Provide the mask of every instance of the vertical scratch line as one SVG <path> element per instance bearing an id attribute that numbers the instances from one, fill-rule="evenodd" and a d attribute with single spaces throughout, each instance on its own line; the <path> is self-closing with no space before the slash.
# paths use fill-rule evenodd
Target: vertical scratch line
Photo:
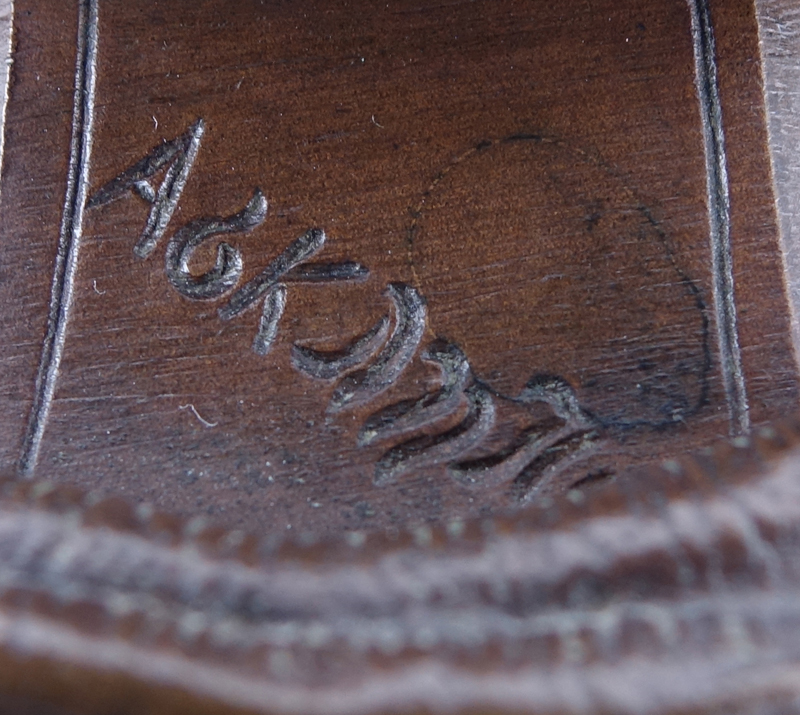
<path id="1" fill-rule="evenodd" d="M 737 324 L 732 261 L 729 184 L 717 71 L 715 46 L 708 0 L 688 0 L 690 10 L 695 66 L 695 80 L 699 101 L 704 142 L 707 184 L 710 241 L 712 256 L 713 295 L 720 352 L 721 370 L 729 408 L 730 430 L 732 436 L 749 432 L 750 421 Z"/>
<path id="2" fill-rule="evenodd" d="M 98 0 L 80 0 L 79 9 L 76 68 L 70 151 L 66 192 L 53 275 L 46 331 L 36 377 L 33 403 L 17 469 L 22 477 L 31 477 L 36 463 L 52 401 L 61 362 L 74 289 L 88 184 L 88 173 L 91 151 L 94 111 L 98 30 Z"/>

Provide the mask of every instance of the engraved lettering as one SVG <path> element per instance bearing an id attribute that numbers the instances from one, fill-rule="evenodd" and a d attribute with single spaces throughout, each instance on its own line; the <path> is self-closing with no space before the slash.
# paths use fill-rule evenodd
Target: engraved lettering
<path id="1" fill-rule="evenodd" d="M 278 283 L 271 286 L 266 294 L 256 336 L 253 343 L 253 351 L 257 354 L 263 356 L 269 353 L 276 339 L 279 322 L 285 310 L 287 295 L 287 290 L 285 285 Z"/>
<path id="2" fill-rule="evenodd" d="M 425 428 L 451 416 L 465 403 L 464 390 L 472 379 L 472 373 L 466 357 L 458 346 L 440 339 L 428 346 L 421 355 L 421 360 L 437 365 L 441 372 L 442 385 L 439 390 L 415 400 L 406 400 L 389 406 L 371 416 L 365 423 L 358 435 L 358 446 L 365 446 L 374 442 L 382 441 Z"/>
<path id="3" fill-rule="evenodd" d="M 440 388 L 415 399 L 404 399 L 380 410 L 368 418 L 357 435 L 359 447 L 400 437 L 406 440 L 388 450 L 376 464 L 373 483 L 383 487 L 414 471 L 445 463 L 452 478 L 465 486 L 487 488 L 511 484 L 512 497 L 524 502 L 557 474 L 597 451 L 602 445 L 596 420 L 581 407 L 573 388 L 562 376 L 535 373 L 516 398 L 497 396 L 519 405 L 547 404 L 554 416 L 526 429 L 513 444 L 496 453 L 470 461 L 459 461 L 482 443 L 496 425 L 496 407 L 492 390 L 474 376 L 465 355 L 458 345 L 437 338 L 422 352 L 421 359 L 440 368 Z M 339 380 L 328 405 L 328 413 L 337 413 L 369 403 L 395 384 L 413 359 L 421 343 L 427 323 L 426 301 L 416 288 L 396 281 L 387 285 L 386 293 L 392 304 L 395 327 L 387 316 L 339 350 L 321 351 L 295 342 L 290 353 L 293 367 L 313 380 Z M 369 269 L 353 260 L 338 263 L 308 262 L 325 247 L 326 233 L 314 227 L 292 242 L 261 273 L 233 293 L 217 315 L 228 322 L 262 301 L 262 310 L 252 350 L 263 357 L 273 349 L 286 306 L 289 282 L 311 284 L 363 280 L 369 276 Z M 102 187 L 89 202 L 88 207 L 102 206 L 133 191 L 153 206 L 134 251 L 140 258 L 148 257 L 166 231 L 196 157 L 205 126 L 201 118 L 182 136 L 152 149 L 149 155 Z M 167 243 L 164 266 L 169 281 L 180 294 L 193 300 L 214 300 L 234 289 L 242 276 L 243 264 L 241 252 L 223 240 L 218 244 L 215 266 L 199 276 L 191 273 L 190 264 L 196 249 L 213 236 L 247 232 L 265 222 L 268 201 L 258 188 L 244 209 L 228 217 L 202 217 L 179 228 Z M 166 167 L 166 173 L 157 191 L 148 180 Z M 445 429 L 457 419 L 457 426 Z"/>
<path id="4" fill-rule="evenodd" d="M 180 198 L 197 155 L 205 126 L 203 119 L 198 119 L 183 136 L 157 146 L 143 159 L 100 188 L 87 203 L 87 208 L 92 208 L 106 204 L 134 191 L 152 205 L 146 224 L 134 249 L 135 255 L 143 259 L 150 255 L 165 232 Z M 147 180 L 169 164 L 164 178 L 156 192 Z"/>
<path id="5" fill-rule="evenodd" d="M 580 405 L 573 387 L 561 376 L 536 373 L 526 384 L 517 398 L 503 398 L 520 405 L 547 404 L 554 416 L 528 429 L 516 443 L 494 454 L 473 461 L 459 462 L 460 458 L 479 445 L 494 428 L 496 409 L 490 389 L 475 378 L 465 354 L 456 344 L 438 338 L 423 351 L 420 359 L 438 366 L 441 372 L 441 388 L 416 399 L 406 399 L 379 410 L 367 419 L 359 432 L 357 444 L 361 447 L 421 431 L 451 418 L 466 404 L 466 415 L 457 426 L 443 433 L 409 439 L 387 451 L 376 465 L 374 480 L 375 486 L 385 486 L 416 470 L 440 464 L 447 464 L 451 477 L 465 486 L 487 488 L 510 483 L 517 500 L 526 500 L 555 475 L 593 453 L 602 445 L 595 421 Z M 425 302 L 416 290 L 404 284 L 390 284 L 386 292 L 392 299 L 397 317 L 393 336 L 370 367 L 346 374 L 361 351 L 387 329 L 388 320 L 384 319 L 345 349 L 326 353 L 298 345 L 292 347 L 293 366 L 311 378 L 326 380 L 345 375 L 335 390 L 328 412 L 338 412 L 350 406 L 367 403 L 395 382 L 415 353 L 425 325 Z"/>
<path id="6" fill-rule="evenodd" d="M 414 288 L 402 283 L 389 283 L 386 293 L 393 303 L 396 319 L 395 328 L 389 341 L 370 366 L 347 375 L 336 388 L 328 408 L 329 412 L 334 413 L 367 403 L 390 387 L 399 377 L 411 361 L 422 339 L 426 323 L 427 312 L 425 298 Z"/>
<path id="7" fill-rule="evenodd" d="M 512 496 L 518 501 L 528 501 L 548 483 L 561 473 L 571 466 L 583 460 L 600 449 L 603 445 L 597 431 L 580 431 L 546 448 L 542 454 L 515 478 L 512 487 Z"/>
<path id="8" fill-rule="evenodd" d="M 100 188 L 86 205 L 90 208 L 102 206 L 133 191 L 152 205 L 146 225 L 133 251 L 140 258 L 148 257 L 164 234 L 182 193 L 198 152 L 205 125 L 201 118 L 181 137 L 157 146 L 144 158 Z M 222 320 L 231 320 L 263 298 L 264 303 L 253 350 L 260 355 L 267 355 L 276 338 L 278 326 L 286 305 L 286 282 L 317 283 L 362 280 L 369 276 L 369 269 L 353 261 L 301 265 L 322 249 L 326 239 L 325 232 L 315 228 L 308 231 L 296 240 L 259 275 L 234 294 L 229 303 L 217 312 Z M 241 278 L 243 267 L 242 253 L 225 242 L 218 244 L 215 267 L 198 277 L 191 274 L 189 264 L 194 251 L 206 240 L 216 235 L 250 231 L 266 219 L 267 202 L 262 192 L 256 188 L 253 198 L 241 212 L 226 218 L 214 217 L 195 220 L 180 228 L 169 241 L 166 252 L 165 267 L 169 281 L 180 294 L 193 300 L 209 300 L 218 298 L 233 289 Z M 165 167 L 169 167 L 157 192 L 148 180 Z"/>
<path id="9" fill-rule="evenodd" d="M 375 486 L 384 486 L 393 482 L 412 471 L 435 465 L 454 461 L 474 448 L 487 436 L 495 425 L 496 409 L 492 395 L 484 387 L 474 384 L 464 391 L 468 404 L 467 416 L 460 424 L 443 434 L 432 437 L 423 437 L 412 439 L 389 450 L 378 462 L 375 469 L 374 482 Z"/>
<path id="10" fill-rule="evenodd" d="M 359 263 L 351 261 L 346 261 L 339 263 L 309 263 L 297 266 L 291 270 L 282 278 L 283 282 L 310 283 L 321 283 L 347 281 L 360 281 L 366 279 L 369 275 L 369 269 Z"/>
<path id="11" fill-rule="evenodd" d="M 486 488 L 512 482 L 531 464 L 557 443 L 573 434 L 574 430 L 572 426 L 553 427 L 552 425 L 534 427 L 525 434 L 523 443 L 479 460 L 451 465 L 449 474 L 464 486 Z"/>
<path id="12" fill-rule="evenodd" d="M 591 424 L 593 421 L 580 406 L 573 388 L 564 378 L 554 375 L 539 373 L 530 378 L 521 392 L 518 399 L 521 403 L 530 404 L 540 401 L 548 404 L 556 415 L 567 423 L 575 425 L 582 425 Z"/>
<path id="13" fill-rule="evenodd" d="M 534 426 L 523 434 L 521 442 L 501 451 L 478 460 L 450 465 L 450 475 L 464 486 L 487 488 L 513 482 L 513 491 L 518 499 L 528 499 L 533 491 L 542 488 L 545 478 L 550 479 L 571 464 L 586 457 L 600 446 L 594 421 L 580 406 L 572 386 L 561 377 L 547 374 L 537 374 L 530 379 L 515 401 L 524 404 L 547 403 L 556 418 Z"/>
<path id="14" fill-rule="evenodd" d="M 384 316 L 366 333 L 358 337 L 348 346 L 340 350 L 327 352 L 314 350 L 310 348 L 296 344 L 292 347 L 291 357 L 293 366 L 299 371 L 315 379 L 328 380 L 339 378 L 347 372 L 364 364 L 374 355 L 385 342 L 389 333 L 390 323 L 389 318 Z"/>
<path id="15" fill-rule="evenodd" d="M 208 239 L 216 235 L 250 231 L 264 221 L 267 211 L 267 202 L 262 192 L 257 189 L 247 206 L 237 214 L 226 218 L 205 218 L 193 221 L 178 230 L 168 242 L 165 261 L 167 276 L 174 288 L 186 297 L 197 300 L 205 300 L 217 298 L 235 287 L 241 277 L 243 262 L 240 252 L 225 242 L 218 244 L 216 263 L 212 269 L 200 276 L 193 276 L 188 268 L 193 251 Z"/>
<path id="16" fill-rule="evenodd" d="M 279 280 L 293 268 L 309 259 L 321 250 L 326 240 L 326 236 L 323 230 L 315 228 L 308 231 L 290 244 L 280 255 L 271 262 L 263 272 L 241 288 L 231 297 L 227 305 L 219 309 L 219 317 L 223 320 L 227 321 L 239 315 L 251 307 L 277 284 Z"/>

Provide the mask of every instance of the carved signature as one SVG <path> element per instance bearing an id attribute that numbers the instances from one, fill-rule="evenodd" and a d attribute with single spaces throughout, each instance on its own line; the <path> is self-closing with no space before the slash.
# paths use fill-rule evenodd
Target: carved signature
<path id="1" fill-rule="evenodd" d="M 535 374 L 515 399 L 499 395 L 474 375 L 466 356 L 457 344 L 436 338 L 423 351 L 420 359 L 440 369 L 440 387 L 431 393 L 389 405 L 368 416 L 358 435 L 358 446 L 394 442 L 376 464 L 373 481 L 376 486 L 389 485 L 418 470 L 444 464 L 452 478 L 469 489 L 511 485 L 511 495 L 521 501 L 529 500 L 543 485 L 565 469 L 601 449 L 600 425 L 581 407 L 571 385 L 559 376 Z M 261 315 L 252 348 L 258 355 L 267 355 L 276 342 L 290 283 L 322 283 L 365 280 L 370 270 L 356 262 L 322 263 L 310 261 L 325 247 L 326 235 L 321 228 L 311 228 L 287 246 L 260 274 L 239 288 L 244 263 L 241 251 L 223 240 L 217 245 L 215 266 L 198 276 L 188 269 L 195 250 L 210 238 L 252 231 L 265 221 L 269 203 L 260 189 L 256 189 L 240 212 L 227 217 L 205 217 L 185 223 L 168 240 L 165 253 L 165 273 L 172 287 L 189 300 L 217 300 L 229 294 L 228 302 L 217 311 L 220 319 L 227 322 L 261 303 Z M 415 287 L 394 281 L 385 288 L 393 312 L 337 351 L 321 351 L 296 343 L 291 348 L 292 366 L 309 379 L 336 383 L 326 412 L 334 414 L 368 405 L 394 385 L 416 355 L 426 330 L 427 313 L 426 300 Z M 86 208 L 96 208 L 134 193 L 152 206 L 133 253 L 141 259 L 148 259 L 165 235 L 194 165 L 206 126 L 200 118 L 181 136 L 154 147 L 149 154 L 101 187 L 89 200 Z M 496 453 L 468 459 L 495 428 L 498 396 L 524 407 L 545 404 L 552 415 L 529 426 L 511 445 Z M 161 183 L 155 189 L 150 180 L 163 172 Z M 460 414 L 457 426 L 442 429 Z"/>
<path id="2" fill-rule="evenodd" d="M 88 201 L 87 208 L 99 207 L 134 192 L 152 205 L 145 226 L 134 248 L 134 254 L 143 260 L 150 256 L 165 233 L 184 189 L 199 149 L 205 126 L 200 118 L 182 136 L 157 146 L 145 157 L 100 188 Z M 252 348 L 257 354 L 266 355 L 272 347 L 286 302 L 286 283 L 295 282 L 313 283 L 360 280 L 368 276 L 370 271 L 356 262 L 302 265 L 321 250 L 327 238 L 321 229 L 312 228 L 293 242 L 256 277 L 233 294 L 228 304 L 219 310 L 221 320 L 230 320 L 263 300 L 262 314 Z M 216 265 L 203 275 L 193 276 L 188 267 L 194 251 L 203 243 L 214 236 L 248 232 L 263 223 L 267 214 L 267 200 L 257 188 L 251 199 L 240 212 L 226 218 L 212 217 L 195 220 L 178 229 L 167 243 L 165 269 L 169 282 L 179 293 L 192 300 L 216 300 L 236 287 L 242 275 L 243 261 L 240 251 L 226 242 L 218 243 Z M 149 180 L 166 167 L 165 176 L 156 191 Z"/>

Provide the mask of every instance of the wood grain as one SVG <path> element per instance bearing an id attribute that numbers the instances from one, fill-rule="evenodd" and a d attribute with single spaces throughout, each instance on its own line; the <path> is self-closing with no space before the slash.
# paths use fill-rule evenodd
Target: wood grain
<path id="1" fill-rule="evenodd" d="M 794 12 L 778 1 L 717 0 L 424 3 L 205 3 L 195 6 L 88 0 L 48 7 L 28 0 L 15 4 L 0 200 L 0 477 L 0 712 L 299 712 L 793 712 L 797 702 L 797 425 L 777 421 L 797 408 L 793 96 Z"/>
<path id="2" fill-rule="evenodd" d="M 799 194 L 797 189 L 800 175 L 798 138 L 793 126 L 793 118 L 797 113 L 798 97 L 795 89 L 800 71 L 797 58 L 800 53 L 800 35 L 796 8 L 790 3 L 773 0 L 759 0 L 756 4 L 758 14 L 766 100 L 769 122 L 770 146 L 787 281 L 793 316 L 798 314 L 798 223 L 800 215 L 797 204 Z M 794 343 L 798 344 L 798 321 L 793 319 Z"/>
<path id="3" fill-rule="evenodd" d="M 3 469 L 150 502 L 179 514 L 207 513 L 224 523 L 259 531 L 367 529 L 505 512 L 593 475 L 619 473 L 632 465 L 776 418 L 796 404 L 796 377 L 768 152 L 754 10 L 747 2 L 712 5 L 707 16 L 678 0 L 670 3 L 595 4 L 588 13 L 516 3 L 350 8 L 206 4 L 189 18 L 160 8 L 110 2 L 99 7 L 90 57 L 74 53 L 92 39 L 75 6 L 43 17 L 34 5 L 18 4 L 2 213 L 6 275 L 2 288 L 10 318 L 3 350 Z M 439 339 L 463 353 L 470 374 L 449 412 L 415 423 L 367 445 L 358 435 L 370 420 L 393 420 L 418 399 L 434 400 L 444 367 L 423 355 Z M 298 369 L 291 356 L 304 348 L 335 356 L 385 317 L 393 326 L 384 346 L 327 379 Z M 236 223 L 258 188 L 268 204 L 267 214 Z M 569 391 L 575 408 L 565 419 L 556 405 Z M 80 102 L 71 101 L 77 56 Z M 360 380 L 356 399 L 341 397 Z M 481 466 L 504 464 L 481 478 Z"/>
<path id="4" fill-rule="evenodd" d="M 357 533 L 316 542 L 252 537 L 131 507 L 118 498 L 99 502 L 72 489 L 33 482 L 5 482 L 0 510 L 0 553 L 4 562 L 0 601 L 0 692 L 31 702 L 54 703 L 86 713 L 372 713 L 376 712 L 705 713 L 795 712 L 800 693 L 797 676 L 798 576 L 798 424 L 760 429 L 753 440 L 742 438 L 689 459 L 676 460 L 588 494 L 573 490 L 568 499 L 507 519 L 449 523 L 435 528 L 421 527 L 389 537 Z"/>

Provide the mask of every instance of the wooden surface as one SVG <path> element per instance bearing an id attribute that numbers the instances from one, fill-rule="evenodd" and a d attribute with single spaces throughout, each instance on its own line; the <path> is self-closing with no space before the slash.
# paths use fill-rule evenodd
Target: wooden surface
<path id="1" fill-rule="evenodd" d="M 800 140 L 795 124 L 800 102 L 796 88 L 800 77 L 800 64 L 797 59 L 800 54 L 800 28 L 797 8 L 791 3 L 774 0 L 759 0 L 756 4 L 760 33 L 766 103 L 768 115 L 773 174 L 782 239 L 786 279 L 793 317 L 797 315 L 800 304 L 800 249 L 798 245 L 800 230 Z M 800 341 L 797 317 L 793 321 L 793 337 L 796 346 Z"/>
<path id="2" fill-rule="evenodd" d="M 796 377 L 771 181 L 754 10 L 745 2 L 714 6 L 715 48 L 693 40 L 691 14 L 683 0 L 666 3 L 595 4 L 587 13 L 524 3 L 339 8 L 206 3 L 189 17 L 155 6 L 111 2 L 101 7 L 83 81 L 92 105 L 80 109 L 72 152 L 75 36 L 87 31 L 71 4 L 41 15 L 35 5 L 18 4 L 2 195 L 4 340 L 0 461 L 5 472 L 45 477 L 258 531 L 368 529 L 505 512 L 586 478 L 617 474 L 628 465 L 694 446 L 785 414 L 796 404 Z M 249 285 L 313 227 L 327 236 L 286 279 L 285 310 L 267 355 L 253 350 L 263 299 L 233 317 L 225 311 L 233 291 Z M 198 221 L 242 212 L 258 188 L 269 206 L 250 226 L 205 227 L 201 247 L 184 255 L 195 278 L 211 267 L 221 240 L 231 244 L 230 281 L 204 297 L 180 279 L 181 242 L 202 229 Z M 460 351 L 471 372 L 435 410 L 412 412 L 367 443 L 362 430 L 390 407 L 436 394 L 441 368 L 427 350 L 439 338 Z M 364 352 L 361 365 L 324 380 L 294 358 L 298 347 L 341 351 L 385 316 L 396 335 Z M 162 237 L 143 250 L 139 240 L 151 207 L 133 188 L 136 179 L 164 189 Z M 357 262 L 356 280 L 301 281 L 306 265 L 332 275 Z M 554 405 L 568 393 L 572 411 L 565 421 Z M 698 95 L 696 68 L 716 80 Z M 123 173 L 150 155 L 151 172 Z M 714 51 L 711 69 L 695 53 Z M 174 152 L 158 164 L 156 146 Z M 351 382 L 359 395 L 341 404 Z M 723 124 L 709 121 L 718 106 Z"/>
<path id="3" fill-rule="evenodd" d="M 778 1 L 695 1 L 423 3 L 204 3 L 196 7 L 96 0 L 48 6 L 29 0 L 16 3 L 0 197 L 0 462 L 6 495 L 0 503 L 0 660 L 0 713 L 47 705 L 85 712 L 371 712 L 424 710 L 530 712 L 783 712 L 795 702 L 796 486 L 795 427 L 763 427 L 797 409 L 794 103 L 795 12 Z M 647 466 L 721 442 L 734 440 L 693 461 Z"/>
<path id="4" fill-rule="evenodd" d="M 73 489 L 36 482 L 3 482 L 0 506 L 0 554 L 3 560 L 0 620 L 0 713 L 52 715 L 123 713 L 234 715 L 249 713 L 617 713 L 796 713 L 798 697 L 798 582 L 800 425 L 795 422 L 756 430 L 755 436 L 632 474 L 596 490 L 574 492 L 546 507 L 534 506 L 510 519 L 460 521 L 383 535 L 357 532 L 320 541 L 254 537 L 132 507 L 118 498 L 100 502 Z"/>

